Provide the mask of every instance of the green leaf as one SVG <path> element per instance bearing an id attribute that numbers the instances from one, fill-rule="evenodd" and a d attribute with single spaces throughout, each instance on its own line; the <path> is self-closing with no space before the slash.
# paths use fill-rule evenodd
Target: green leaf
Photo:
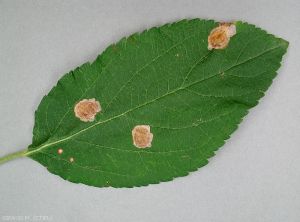
<path id="1" fill-rule="evenodd" d="M 236 22 L 236 32 L 225 49 L 208 50 L 208 37 L 212 29 L 219 25 L 215 21 L 195 19 L 181 21 L 131 35 L 110 46 L 92 63 L 87 63 L 63 76 L 49 94 L 43 98 L 35 114 L 35 121 L 33 141 L 29 147 L 26 155 L 42 164 L 52 173 L 56 174 L 69 181 L 100 187 L 108 186 L 117 187 L 125 187 L 142 186 L 171 180 L 176 177 L 184 176 L 202 166 L 206 165 L 217 149 L 222 146 L 239 124 L 250 108 L 256 105 L 272 82 L 288 44 L 285 40 L 277 38 L 254 26 L 243 22 Z M 102 109 L 92 122 L 84 122 L 75 116 L 74 107 L 80 100 L 92 98 L 100 102 Z M 153 134 L 152 146 L 147 148 L 138 148 L 133 144 L 132 131 L 136 125 L 149 125 Z"/>

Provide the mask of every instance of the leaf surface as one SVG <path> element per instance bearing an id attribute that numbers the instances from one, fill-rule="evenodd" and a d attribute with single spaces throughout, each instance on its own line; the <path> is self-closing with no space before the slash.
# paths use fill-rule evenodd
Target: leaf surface
<path id="1" fill-rule="evenodd" d="M 46 166 L 49 171 L 69 181 L 100 187 L 108 186 L 117 187 L 125 187 L 142 186 L 171 180 L 176 177 L 183 176 L 207 164 L 208 160 L 233 132 L 251 107 L 255 106 L 272 82 L 288 44 L 285 40 L 277 38 L 254 26 L 243 22 L 236 22 L 236 34 L 231 38 L 228 46 L 221 50 L 208 50 L 208 34 L 219 24 L 211 20 L 192 19 L 165 25 L 134 34 L 108 47 L 94 62 L 85 64 L 63 76 L 49 94 L 43 98 L 36 112 L 33 141 L 29 147 L 28 156 Z M 80 100 L 92 98 L 99 100 L 102 109 L 92 122 L 83 122 L 74 115 L 74 107 Z M 132 140 L 132 129 L 137 125 L 149 125 L 153 134 L 152 146 L 144 149 L 135 147 Z M 60 148 L 63 152 L 59 153 Z"/>

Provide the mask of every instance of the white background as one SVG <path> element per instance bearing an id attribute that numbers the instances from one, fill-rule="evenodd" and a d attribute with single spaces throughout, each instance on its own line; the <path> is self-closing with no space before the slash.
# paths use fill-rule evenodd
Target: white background
<path id="1" fill-rule="evenodd" d="M 2 216 L 24 216 L 19 219 L 25 221 L 25 216 L 31 216 L 27 221 L 33 221 L 37 215 L 48 216 L 49 220 L 62 222 L 67 221 L 142 222 L 183 222 L 300 222 L 300 71 L 300 0 L 261 1 L 255 0 L 242 1 L 238 0 L 225 1 L 217 0 L 172 0 L 146 0 L 116 1 L 112 0 L 92 1 L 18 1 L 0 0 L 0 156 L 25 148 L 31 143 L 34 112 L 43 96 L 51 89 L 63 74 L 87 61 L 91 61 L 109 45 L 124 36 L 151 27 L 185 18 L 210 18 L 218 20 L 243 20 L 257 25 L 289 41 L 290 45 L 278 76 L 258 106 L 253 109 L 227 143 L 206 166 L 186 177 L 175 179 L 174 181 L 146 187 L 130 189 L 96 188 L 71 183 L 49 173 L 43 166 L 27 158 L 16 160 L 0 166 L 0 221 L 8 218 Z"/>

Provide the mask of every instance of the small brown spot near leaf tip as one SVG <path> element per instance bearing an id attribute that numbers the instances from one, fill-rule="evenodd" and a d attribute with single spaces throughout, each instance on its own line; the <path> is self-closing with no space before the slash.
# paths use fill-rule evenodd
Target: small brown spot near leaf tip
<path id="1" fill-rule="evenodd" d="M 235 24 L 231 23 L 220 23 L 219 26 L 213 29 L 208 37 L 208 48 L 209 50 L 214 49 L 222 49 L 226 48 L 230 40 L 230 38 L 236 34 L 236 28 Z"/>
<path id="2" fill-rule="evenodd" d="M 151 143 L 153 138 L 153 134 L 150 131 L 150 126 L 148 125 L 136 125 L 132 131 L 133 144 L 138 148 L 144 148 L 151 147 Z"/>
<path id="3" fill-rule="evenodd" d="M 101 111 L 101 108 L 100 103 L 93 98 L 91 99 L 84 99 L 79 102 L 75 105 L 74 110 L 75 116 L 84 122 L 90 122 L 94 121 L 96 114 Z"/>
<path id="4" fill-rule="evenodd" d="M 63 149 L 60 148 L 57 150 L 58 154 L 62 154 L 63 153 Z"/>

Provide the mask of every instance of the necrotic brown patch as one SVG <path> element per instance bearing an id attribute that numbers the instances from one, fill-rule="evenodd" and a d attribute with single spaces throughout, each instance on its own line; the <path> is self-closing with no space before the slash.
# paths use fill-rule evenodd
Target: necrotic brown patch
<path id="1" fill-rule="evenodd" d="M 96 114 L 101 111 L 101 108 L 100 103 L 93 98 L 91 99 L 84 99 L 77 103 L 74 108 L 74 112 L 76 117 L 85 122 L 90 122 L 94 121 Z"/>
<path id="2" fill-rule="evenodd" d="M 230 40 L 230 36 L 231 37 L 236 34 L 236 28 L 234 24 L 230 23 L 220 23 L 220 25 L 212 30 L 210 33 L 210 35 L 208 37 L 208 48 L 209 50 L 214 49 L 222 49 L 226 48 Z"/>
<path id="3" fill-rule="evenodd" d="M 151 147 L 151 143 L 153 138 L 153 134 L 150 131 L 150 126 L 148 125 L 136 125 L 132 131 L 133 144 L 138 148 L 144 148 Z"/>

